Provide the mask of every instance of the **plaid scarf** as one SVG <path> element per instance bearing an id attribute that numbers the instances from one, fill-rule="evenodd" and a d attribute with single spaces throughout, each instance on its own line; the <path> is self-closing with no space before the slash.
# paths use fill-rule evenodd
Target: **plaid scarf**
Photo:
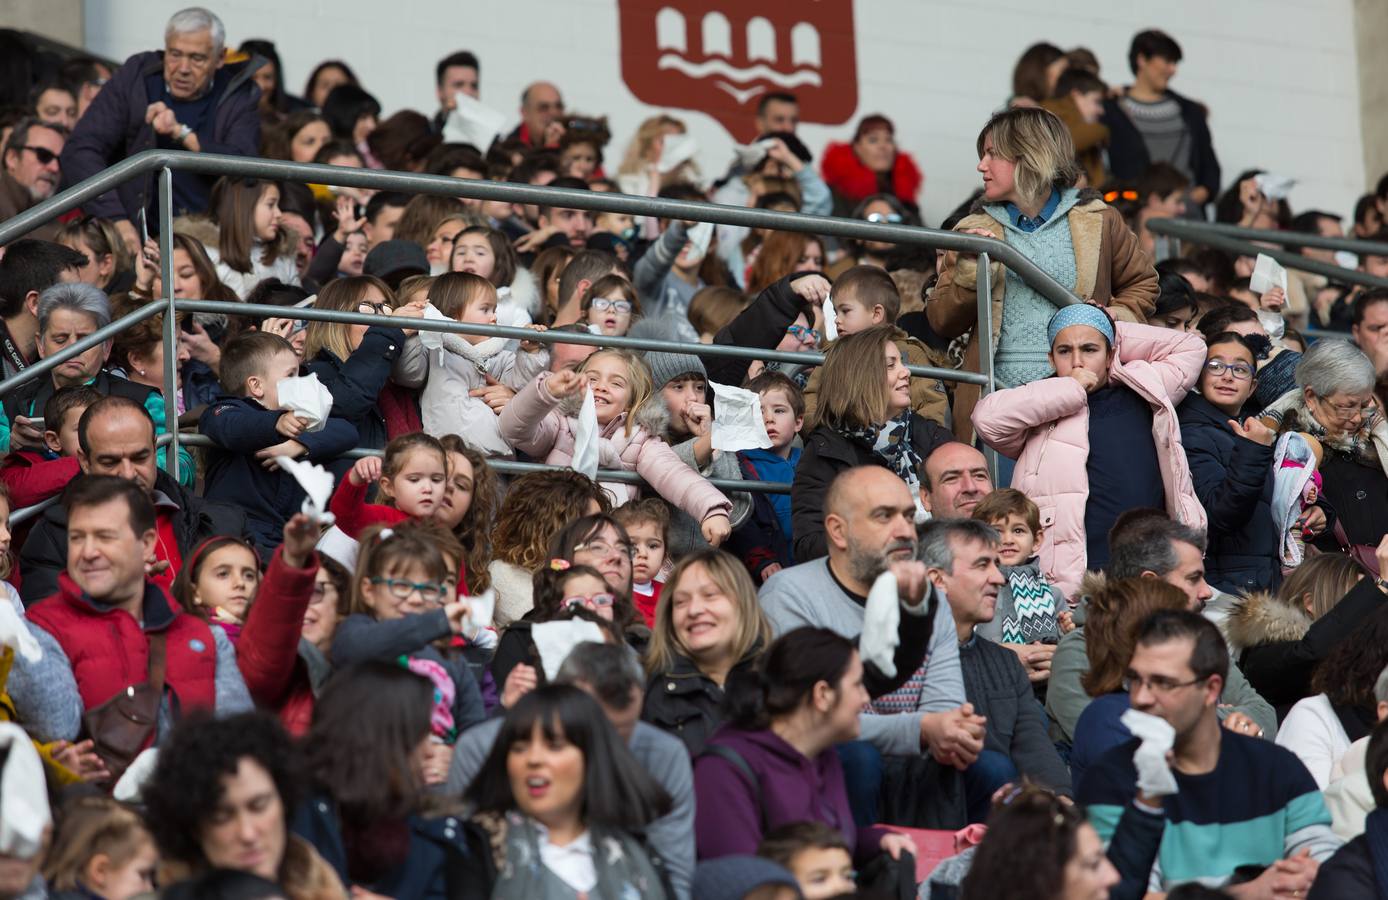
<path id="1" fill-rule="evenodd" d="M 880 426 L 839 427 L 838 432 L 850 440 L 871 448 L 875 455 L 891 470 L 910 486 L 914 494 L 919 484 L 918 473 L 922 459 L 910 441 L 912 413 L 909 409 Z"/>

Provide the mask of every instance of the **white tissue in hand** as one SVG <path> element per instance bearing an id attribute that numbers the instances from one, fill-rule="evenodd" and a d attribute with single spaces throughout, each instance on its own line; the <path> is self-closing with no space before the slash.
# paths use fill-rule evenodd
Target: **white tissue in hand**
<path id="1" fill-rule="evenodd" d="M 1286 294 L 1288 286 L 1287 274 L 1285 270 L 1275 259 L 1265 254 L 1259 254 L 1256 259 L 1255 267 L 1251 275 L 1249 288 L 1252 293 L 1260 296 L 1275 287 L 1280 287 Z"/>
<path id="2" fill-rule="evenodd" d="M 0 597 L 0 646 L 13 648 L 20 657 L 27 662 L 36 663 L 42 659 L 42 649 L 28 628 L 23 619 L 11 603 Z"/>
<path id="3" fill-rule="evenodd" d="M 605 643 L 603 632 L 596 623 L 583 620 L 568 620 L 538 623 L 532 627 L 532 639 L 538 652 L 547 681 L 555 681 L 560 667 L 574 647 L 583 642 Z"/>
<path id="4" fill-rule="evenodd" d="M 444 332 L 420 329 L 418 333 L 420 343 L 429 350 L 442 350 L 444 345 Z M 452 321 L 430 302 L 424 305 L 422 318 L 426 321 Z"/>
<path id="5" fill-rule="evenodd" d="M 489 588 L 483 594 L 475 596 L 466 596 L 462 598 L 470 605 L 466 624 L 477 630 L 491 627 L 494 615 L 496 596 L 495 591 Z"/>
<path id="6" fill-rule="evenodd" d="M 824 337 L 826 342 L 833 341 L 837 339 L 838 334 L 836 324 L 836 314 L 833 303 L 832 295 L 827 295 L 822 305 Z"/>
<path id="7" fill-rule="evenodd" d="M 322 430 L 328 418 L 333 405 L 332 393 L 320 382 L 316 374 L 303 375 L 280 380 L 277 386 L 280 409 L 292 412 L 307 423 L 305 430 L 309 432 L 316 432 Z"/>
<path id="8" fill-rule="evenodd" d="M 1167 721 L 1156 716 L 1133 709 L 1129 709 L 1121 715 L 1121 722 L 1141 742 L 1133 758 L 1138 775 L 1137 786 L 1144 793 L 1154 796 L 1166 796 L 1178 793 L 1178 787 L 1166 757 L 1174 745 L 1175 730 Z"/>
<path id="9" fill-rule="evenodd" d="M 570 466 L 573 470 L 595 480 L 599 464 L 599 443 L 601 438 L 595 410 L 595 403 L 591 389 L 585 387 L 583 400 L 577 418 L 574 448 Z"/>
<path id="10" fill-rule="evenodd" d="M 460 92 L 455 94 L 455 108 L 444 121 L 443 138 L 445 142 L 470 144 L 485 153 L 494 141 L 501 133 L 505 115 L 470 96 Z"/>
<path id="11" fill-rule="evenodd" d="M 766 449 L 772 446 L 761 412 L 759 394 L 742 388 L 709 382 L 715 396 L 715 413 L 712 425 L 711 444 L 713 450 L 734 452 L 751 449 Z"/>
<path id="12" fill-rule="evenodd" d="M 117 801 L 134 804 L 140 801 L 144 784 L 153 773 L 158 756 L 158 748 L 150 747 L 140 753 L 122 775 L 114 787 L 113 796 Z"/>
<path id="13" fill-rule="evenodd" d="M 775 144 L 771 138 L 748 145 L 735 145 L 734 150 L 737 164 L 744 170 L 753 170 L 768 156 L 771 148 Z"/>
<path id="14" fill-rule="evenodd" d="M 25 859 L 34 858 L 43 848 L 45 831 L 52 822 L 45 780 L 44 766 L 28 734 L 18 725 L 4 721 L 0 726 L 0 749 L 8 750 L 0 777 L 0 854 Z"/>
<path id="15" fill-rule="evenodd" d="M 334 488 L 334 480 L 333 475 L 317 464 L 284 456 L 274 457 L 279 466 L 293 477 L 307 495 L 301 507 L 303 513 L 320 524 L 331 524 L 334 518 L 328 507 Z"/>
<path id="16" fill-rule="evenodd" d="M 660 173 L 667 174 L 693 158 L 698 149 L 697 143 L 692 135 L 684 133 L 666 135 L 663 142 L 662 152 L 657 165 Z"/>
<path id="17" fill-rule="evenodd" d="M 694 251 L 690 259 L 701 259 L 707 254 L 714 232 L 714 225 L 709 222 L 700 222 L 687 230 L 687 239 L 693 245 Z"/>
<path id="18" fill-rule="evenodd" d="M 1261 173 L 1255 177 L 1255 182 L 1260 192 L 1269 200 L 1281 200 L 1287 197 L 1292 187 L 1298 183 L 1294 178 L 1269 173 Z"/>
<path id="19" fill-rule="evenodd" d="M 882 675 L 892 679 L 896 674 L 894 655 L 899 642 L 900 608 L 898 583 L 894 574 L 889 571 L 878 576 L 870 589 L 865 606 L 864 624 L 859 640 L 859 652 L 864 664 L 873 663 Z"/>

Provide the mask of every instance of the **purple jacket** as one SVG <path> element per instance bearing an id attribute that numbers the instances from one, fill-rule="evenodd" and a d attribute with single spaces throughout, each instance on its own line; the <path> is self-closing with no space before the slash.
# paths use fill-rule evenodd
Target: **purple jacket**
<path id="1" fill-rule="evenodd" d="M 157 135 L 145 120 L 146 108 L 154 100 L 147 95 L 145 80 L 151 74 L 162 72 L 163 51 L 146 51 L 131 56 L 113 75 L 75 127 L 61 154 L 62 189 L 71 187 L 130 156 L 157 147 Z M 201 152 L 254 157 L 259 154 L 260 122 L 257 106 L 260 92 L 250 76 L 265 62 L 257 56 L 248 62 L 226 66 L 231 76 L 220 96 L 215 99 L 212 127 L 197 131 Z M 147 207 L 156 183 L 152 176 L 125 181 L 118 189 L 82 204 L 85 213 L 112 219 L 133 219 L 137 211 Z M 202 177 L 176 173 L 175 177 Z"/>
<path id="2" fill-rule="evenodd" d="M 766 831 L 791 822 L 820 821 L 842 833 L 860 864 L 876 856 L 887 829 L 875 826 L 858 831 L 852 816 L 839 755 L 831 747 L 812 761 L 770 730 L 746 731 L 724 726 L 709 740 L 709 746 L 722 745 L 740 755 L 757 779 L 753 785 L 735 763 L 706 750 L 694 761 L 696 845 L 700 859 L 754 854 Z"/>

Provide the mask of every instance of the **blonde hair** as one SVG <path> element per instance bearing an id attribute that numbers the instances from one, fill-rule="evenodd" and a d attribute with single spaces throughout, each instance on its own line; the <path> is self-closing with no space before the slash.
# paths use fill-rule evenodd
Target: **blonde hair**
<path id="1" fill-rule="evenodd" d="M 835 428 L 880 425 L 886 421 L 889 404 L 889 393 L 885 373 L 885 345 L 895 337 L 895 325 L 881 324 L 839 339 L 829 346 L 822 369 L 820 394 L 814 425 Z"/>
<path id="2" fill-rule="evenodd" d="M 104 796 L 84 796 L 71 801 L 63 809 L 53 845 L 43 866 L 43 875 L 51 888 L 66 891 L 77 891 L 87 866 L 96 855 L 106 855 L 116 869 L 125 865 L 147 844 L 154 845 L 154 839 L 137 813 L 115 800 Z"/>
<path id="3" fill-rule="evenodd" d="M 638 127 L 637 131 L 628 146 L 623 160 L 618 169 L 618 174 L 635 174 L 643 172 L 648 162 L 645 157 L 653 142 L 665 133 L 667 128 L 677 128 L 679 133 L 686 133 L 686 127 L 682 121 L 672 116 L 662 114 L 647 118 Z"/>
<path id="4" fill-rule="evenodd" d="M 679 562 L 666 582 L 657 605 L 655 623 L 645 660 L 647 671 L 651 675 L 671 671 L 678 657 L 691 657 L 691 653 L 682 643 L 675 631 L 672 608 L 674 594 L 684 574 L 695 566 L 702 566 L 708 576 L 733 602 L 738 611 L 739 622 L 733 643 L 732 656 L 738 662 L 756 650 L 771 643 L 771 627 L 759 603 L 757 592 L 745 567 L 737 558 L 722 550 L 706 549 L 689 554 Z"/>
<path id="5" fill-rule="evenodd" d="M 1067 127 L 1058 117 L 1046 110 L 1037 108 L 1014 108 L 995 114 L 985 125 L 978 135 L 976 146 L 978 156 L 982 158 L 986 139 L 991 135 L 994 157 L 1015 163 L 1014 188 L 1020 198 L 1031 201 L 1041 201 L 1048 197 L 1052 188 L 1064 189 L 1075 186 L 1080 173 L 1073 140 Z"/>
<path id="6" fill-rule="evenodd" d="M 381 293 L 388 308 L 393 308 L 395 304 L 394 294 L 385 282 L 375 276 L 363 275 L 335 279 L 324 286 L 319 292 L 314 308 L 318 309 L 356 312 L 369 288 L 374 287 Z M 304 360 L 312 361 L 321 350 L 327 350 L 343 361 L 348 359 L 353 351 L 349 341 L 350 325 L 317 320 L 309 322 L 306 330 Z M 389 326 L 389 320 L 384 320 L 382 324 Z"/>
<path id="7" fill-rule="evenodd" d="M 615 348 L 605 348 L 597 351 L 586 358 L 577 368 L 577 372 L 581 374 L 586 372 L 596 360 L 606 357 L 620 359 L 628 368 L 629 392 L 629 402 L 626 410 L 625 435 L 630 436 L 635 426 L 636 413 L 650 401 L 655 392 L 651 372 L 644 360 L 632 351 Z"/>

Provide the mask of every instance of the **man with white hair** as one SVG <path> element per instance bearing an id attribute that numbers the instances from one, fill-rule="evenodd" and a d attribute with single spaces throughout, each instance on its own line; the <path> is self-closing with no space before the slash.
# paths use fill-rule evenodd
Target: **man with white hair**
<path id="1" fill-rule="evenodd" d="M 155 148 L 248 156 L 259 155 L 260 123 L 257 107 L 260 92 L 251 75 L 264 61 L 258 58 L 243 63 L 225 64 L 225 29 L 219 17 L 204 8 L 193 7 L 176 12 L 166 25 L 163 50 L 137 53 L 125 62 L 97 96 L 72 133 L 61 155 L 63 187 L 71 186 L 138 152 Z M 157 201 L 156 180 L 151 177 L 129 181 L 117 189 L 83 205 L 85 212 L 115 220 L 129 244 L 136 244 L 137 227 L 132 224 L 140 210 L 148 210 L 151 230 L 155 230 Z M 211 181 L 203 175 L 174 171 L 174 215 L 206 211 Z"/>

